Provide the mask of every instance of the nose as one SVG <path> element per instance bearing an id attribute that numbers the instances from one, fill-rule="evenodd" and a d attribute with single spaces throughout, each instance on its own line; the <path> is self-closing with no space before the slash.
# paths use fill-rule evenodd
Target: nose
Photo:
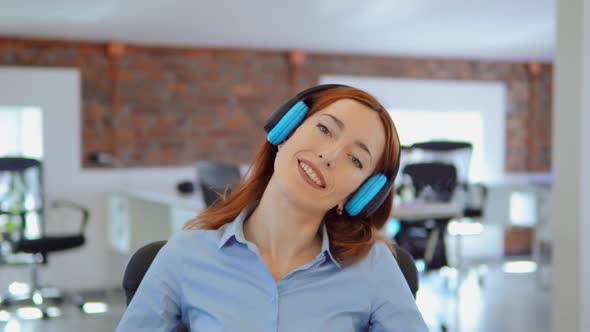
<path id="1" fill-rule="evenodd" d="M 339 148 L 335 148 L 333 149 L 325 149 L 321 152 L 318 153 L 318 157 L 320 161 L 321 162 L 319 163 L 324 165 L 328 168 L 332 168 L 335 166 L 335 162 L 339 153 L 340 149 Z"/>
<path id="2" fill-rule="evenodd" d="M 318 155 L 321 164 L 325 164 L 328 168 L 331 168 L 333 166 L 333 162 L 331 162 L 325 158 L 324 159 L 324 154 L 321 153 L 319 154 Z"/>

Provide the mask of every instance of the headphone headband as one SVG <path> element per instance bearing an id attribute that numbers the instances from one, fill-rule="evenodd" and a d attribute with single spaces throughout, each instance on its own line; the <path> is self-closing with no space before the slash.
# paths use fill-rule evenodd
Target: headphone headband
<path id="1" fill-rule="evenodd" d="M 289 100 L 273 113 L 267 122 L 264 127 L 265 132 L 269 133 L 276 125 L 280 121 L 284 114 L 296 104 L 300 101 L 306 102 L 308 98 L 322 91 L 328 90 L 334 88 L 350 88 L 350 86 L 338 84 L 323 84 L 325 85 L 320 85 L 309 88 L 300 92 Z"/>

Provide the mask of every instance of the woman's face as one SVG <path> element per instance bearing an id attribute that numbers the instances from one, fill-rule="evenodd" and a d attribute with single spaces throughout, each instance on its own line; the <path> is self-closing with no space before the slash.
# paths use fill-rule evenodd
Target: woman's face
<path id="1" fill-rule="evenodd" d="M 349 197 L 373 172 L 383 152 L 385 143 L 385 134 L 383 125 L 378 113 L 359 102 L 351 99 L 344 99 L 335 102 L 306 119 L 280 147 L 275 160 L 275 171 L 274 175 L 281 190 L 290 200 L 297 205 L 323 213 L 341 203 L 345 203 Z"/>

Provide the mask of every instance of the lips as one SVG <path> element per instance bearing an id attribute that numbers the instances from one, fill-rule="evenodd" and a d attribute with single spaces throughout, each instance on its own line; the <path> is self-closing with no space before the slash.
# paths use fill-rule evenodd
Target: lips
<path id="1" fill-rule="evenodd" d="M 298 166 L 299 171 L 307 182 L 311 185 L 315 187 L 320 189 L 324 189 L 326 185 L 325 179 L 322 173 L 321 172 L 314 164 L 309 161 L 305 159 L 298 159 L 298 163 L 297 168 Z M 318 185 L 302 167 L 300 164 L 303 164 L 311 170 L 316 176 L 319 181 L 320 185 Z"/>

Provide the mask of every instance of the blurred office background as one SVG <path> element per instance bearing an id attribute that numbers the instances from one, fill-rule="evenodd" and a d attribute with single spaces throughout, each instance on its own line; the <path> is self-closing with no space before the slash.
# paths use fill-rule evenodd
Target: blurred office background
<path id="1" fill-rule="evenodd" d="M 404 243 L 415 258 L 420 275 L 419 305 L 431 331 L 586 331 L 590 323 L 582 313 L 588 310 L 590 265 L 583 234 L 587 234 L 589 177 L 581 172 L 590 165 L 582 147 L 590 140 L 586 132 L 588 99 L 581 87 L 590 83 L 588 48 L 589 1 L 390 1 L 211 1 L 104 1 L 96 4 L 59 0 L 40 3 L 34 1 L 0 2 L 0 157 L 6 161 L 0 164 L 0 300 L 0 331 L 73 331 L 84 325 L 88 331 L 113 331 L 126 306 L 120 283 L 129 258 L 140 246 L 167 238 L 208 203 L 203 189 L 208 177 L 198 171 L 203 162 L 218 161 L 235 166 L 243 176 L 259 143 L 265 138 L 262 126 L 273 110 L 301 89 L 321 83 L 343 83 L 363 88 L 378 97 L 388 109 L 399 129 L 406 164 L 435 161 L 419 150 L 423 142 L 469 142 L 469 147 L 460 158 L 446 161 L 458 172 L 451 196 L 440 201 L 416 190 L 416 185 L 399 173 L 396 203 L 400 210 L 410 200 L 439 207 L 460 207 L 460 213 L 452 214 L 442 224 L 424 217 L 417 228 L 405 216 L 392 216 L 383 232 Z M 36 286 L 53 286 L 61 296 L 36 293 Z M 450 155 L 448 150 L 431 155 Z"/>

